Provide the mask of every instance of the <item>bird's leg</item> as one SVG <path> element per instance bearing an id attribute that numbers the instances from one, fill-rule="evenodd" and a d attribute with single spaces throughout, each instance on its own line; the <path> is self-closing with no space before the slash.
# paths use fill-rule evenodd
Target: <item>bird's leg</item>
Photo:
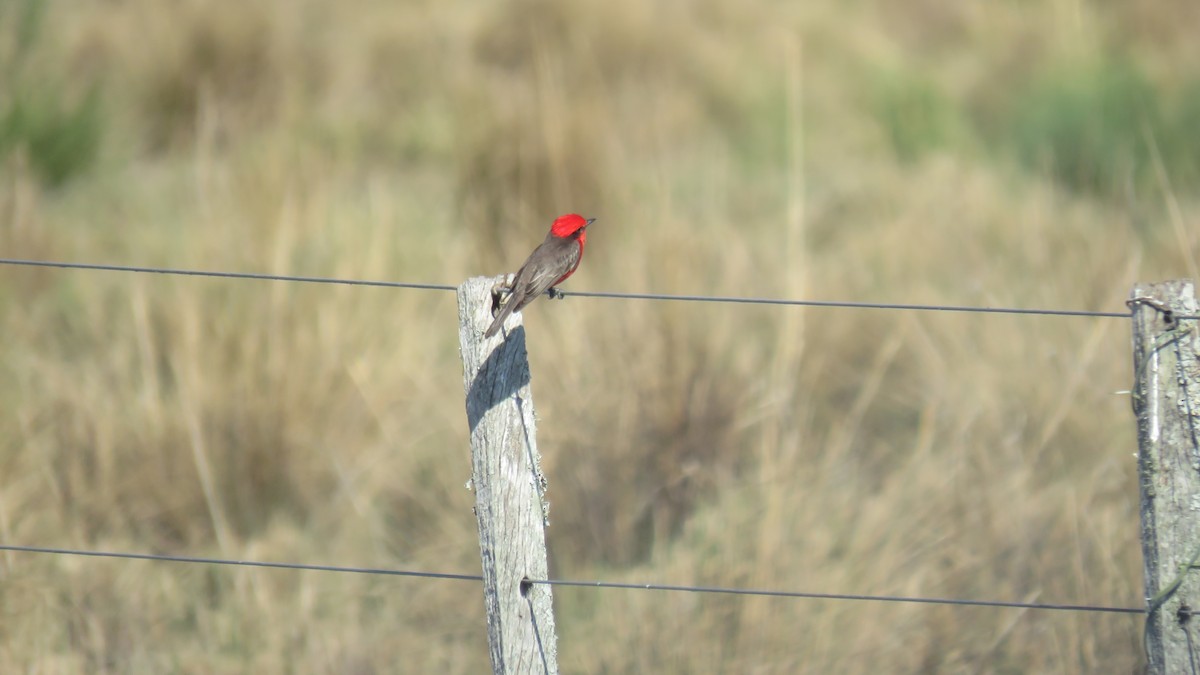
<path id="1" fill-rule="evenodd" d="M 562 291 L 554 287 L 550 287 L 552 288 L 547 289 L 546 293 L 550 299 L 562 299 L 566 296 Z"/>
<path id="2" fill-rule="evenodd" d="M 511 294 L 514 280 L 514 275 L 510 273 L 505 276 L 502 281 L 496 283 L 491 290 L 492 304 L 490 313 L 494 316 L 501 306 L 505 298 Z"/>

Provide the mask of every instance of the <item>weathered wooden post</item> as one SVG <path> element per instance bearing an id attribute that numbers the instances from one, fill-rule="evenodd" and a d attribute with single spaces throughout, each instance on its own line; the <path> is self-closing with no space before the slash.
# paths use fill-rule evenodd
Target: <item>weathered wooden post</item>
<path id="1" fill-rule="evenodd" d="M 551 586 L 526 581 L 548 579 L 544 526 L 546 520 L 545 485 L 536 444 L 535 419 L 524 330 L 519 312 L 508 319 L 503 332 L 487 340 L 482 334 L 492 319 L 492 289 L 503 277 L 467 279 L 457 290 L 460 346 L 464 367 L 464 383 L 472 449 L 472 484 L 476 498 L 490 654 L 495 674 L 558 673 Z"/>
<path id="2" fill-rule="evenodd" d="M 1133 311 L 1134 390 L 1132 399 L 1137 420 L 1139 444 L 1138 458 L 1145 585 L 1148 609 L 1145 638 L 1150 674 L 1194 672 L 1200 646 L 1200 518 L 1200 322 L 1185 317 L 1198 314 L 1192 280 L 1135 285 L 1129 303 Z"/>

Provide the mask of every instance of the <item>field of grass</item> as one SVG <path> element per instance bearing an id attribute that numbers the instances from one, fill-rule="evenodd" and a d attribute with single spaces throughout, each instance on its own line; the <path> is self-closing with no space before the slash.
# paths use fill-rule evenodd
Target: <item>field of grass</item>
<path id="1" fill-rule="evenodd" d="M 459 1 L 124 0 L 106 3 L 12 0 L 0 4 L 0 257 L 444 283 L 514 270 L 559 212 L 594 215 L 587 259 L 565 289 L 1084 309 L 1120 311 L 1133 282 L 1200 275 L 1200 6 L 1191 0 L 1120 3 L 817 2 Z M 558 578 L 1135 606 L 1142 596 L 1127 320 L 813 309 L 571 298 L 525 311 L 551 512 L 551 571 Z M 453 293 L 0 267 L 0 543 L 466 573 L 479 570 Z M 487 672 L 487 649 L 479 585 L 465 582 L 0 553 L 0 673 Z M 1142 660 L 1138 616 L 555 588 L 563 673 L 1134 673 Z"/>

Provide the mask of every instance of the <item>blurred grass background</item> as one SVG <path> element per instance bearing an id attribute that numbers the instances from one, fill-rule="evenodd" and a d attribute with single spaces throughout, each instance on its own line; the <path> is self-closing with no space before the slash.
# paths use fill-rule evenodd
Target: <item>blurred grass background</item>
<path id="1" fill-rule="evenodd" d="M 1133 281 L 1199 276 L 1200 6 L 1189 0 L 1140 2 L 672 2 L 621 0 L 466 2 L 132 0 L 104 3 L 0 1 L 0 249 L 5 257 L 449 283 L 514 269 L 561 211 L 600 217 L 573 289 L 1118 310 Z M 928 314 L 575 299 L 525 312 L 552 506 L 551 563 L 555 577 L 1131 606 L 1142 598 L 1135 471 L 1127 324 L 1121 320 Z M 453 294 L 0 267 L 0 539 L 6 543 L 474 573 L 478 565 Z M 8 554 L 0 556 L 0 669 L 4 672 L 484 672 L 488 667 L 480 589 L 467 583 Z M 1134 672 L 1141 661 L 1138 617 L 556 588 L 563 672 L 917 673 Z"/>

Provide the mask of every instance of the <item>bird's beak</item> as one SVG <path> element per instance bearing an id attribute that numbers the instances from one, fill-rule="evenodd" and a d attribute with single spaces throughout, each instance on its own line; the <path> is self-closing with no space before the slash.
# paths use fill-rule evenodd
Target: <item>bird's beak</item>
<path id="1" fill-rule="evenodd" d="M 591 219 L 587 219 L 584 227 L 590 226 L 591 224 L 595 222 L 596 218 L 589 218 Z"/>

